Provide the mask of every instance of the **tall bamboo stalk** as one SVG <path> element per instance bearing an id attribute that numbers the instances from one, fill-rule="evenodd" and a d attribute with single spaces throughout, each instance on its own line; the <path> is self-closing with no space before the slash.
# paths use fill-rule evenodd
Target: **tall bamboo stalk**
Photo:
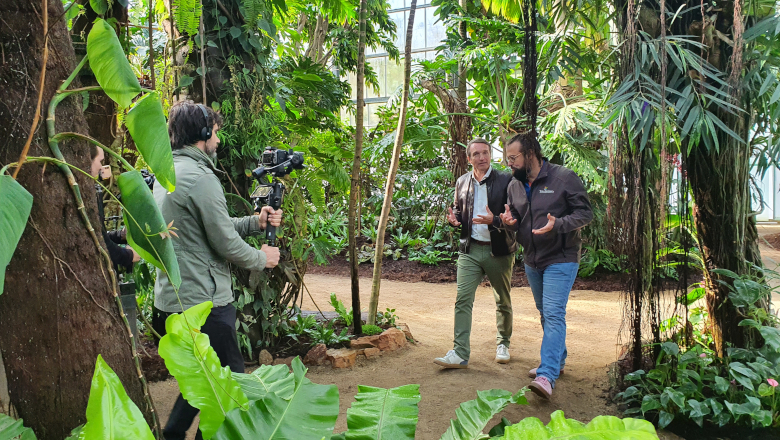
<path id="1" fill-rule="evenodd" d="M 358 62 L 356 93 L 357 97 L 356 120 L 356 143 L 352 170 L 349 209 L 348 215 L 349 219 L 348 229 L 349 239 L 349 253 L 351 269 L 351 284 L 354 334 L 362 334 L 359 286 L 359 281 L 356 234 L 356 221 L 359 214 L 358 203 L 358 194 L 360 190 L 360 162 L 362 151 L 364 127 L 364 80 L 366 29 L 367 1 L 361 0 L 360 4 L 359 21 Z"/>
<path id="2" fill-rule="evenodd" d="M 384 237 L 387 226 L 392 203 L 395 181 L 399 165 L 400 155 L 403 143 L 408 103 L 411 68 L 411 50 L 413 26 L 416 8 L 416 0 L 412 0 L 407 27 L 405 47 L 403 92 L 392 158 L 385 189 L 385 196 L 378 226 L 375 253 L 372 287 L 367 324 L 375 325 L 381 279 L 381 266 L 384 253 Z"/>

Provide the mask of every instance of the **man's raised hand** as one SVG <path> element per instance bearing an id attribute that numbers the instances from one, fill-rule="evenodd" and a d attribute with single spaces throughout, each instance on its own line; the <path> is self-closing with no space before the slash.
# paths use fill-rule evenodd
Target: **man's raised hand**
<path id="1" fill-rule="evenodd" d="M 503 224 L 507 226 L 511 226 L 516 225 L 517 221 L 513 216 L 510 210 L 509 204 L 505 204 L 505 211 L 499 216 Z"/>
<path id="2" fill-rule="evenodd" d="M 456 216 L 453 212 L 453 211 L 451 206 L 449 209 L 449 214 L 447 215 L 447 219 L 449 223 L 453 226 L 460 226 L 461 222 L 458 221 Z"/>
<path id="3" fill-rule="evenodd" d="M 278 247 L 272 247 L 268 245 L 264 244 L 261 249 L 266 255 L 266 264 L 265 268 L 270 269 L 275 267 L 278 265 L 280 258 L 280 252 Z"/>
<path id="4" fill-rule="evenodd" d="M 543 228 L 539 229 L 534 229 L 533 228 L 532 233 L 538 235 L 544 234 L 548 232 L 552 231 L 553 228 L 555 224 L 556 218 L 550 214 L 548 212 L 547 219 L 548 217 L 548 222 Z"/>
<path id="5" fill-rule="evenodd" d="M 257 215 L 259 216 L 259 224 L 262 229 L 266 229 L 269 223 L 271 226 L 278 227 L 280 226 L 282 218 L 282 209 L 274 210 L 269 206 L 264 206 L 261 210 Z"/>
<path id="6" fill-rule="evenodd" d="M 473 218 L 473 223 L 476 224 L 492 225 L 494 219 L 494 215 L 493 214 L 490 210 L 488 206 L 485 207 L 487 214 L 485 215 L 479 215 Z"/>

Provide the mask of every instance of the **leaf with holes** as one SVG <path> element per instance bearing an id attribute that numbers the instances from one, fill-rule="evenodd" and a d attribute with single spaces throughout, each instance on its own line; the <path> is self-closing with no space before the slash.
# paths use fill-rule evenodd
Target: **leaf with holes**
<path id="1" fill-rule="evenodd" d="M 0 295 L 3 291 L 5 272 L 25 228 L 33 203 L 33 196 L 9 175 L 1 175 L 0 180 L 0 226 L 0 261 Z"/>

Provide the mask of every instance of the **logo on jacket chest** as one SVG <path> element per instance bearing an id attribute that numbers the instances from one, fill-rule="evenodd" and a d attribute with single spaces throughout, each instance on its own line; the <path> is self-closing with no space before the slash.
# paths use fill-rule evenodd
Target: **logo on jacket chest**
<path id="1" fill-rule="evenodd" d="M 556 192 L 553 190 L 549 190 L 547 186 L 545 186 L 544 189 L 540 189 L 539 192 L 541 194 L 552 194 Z"/>

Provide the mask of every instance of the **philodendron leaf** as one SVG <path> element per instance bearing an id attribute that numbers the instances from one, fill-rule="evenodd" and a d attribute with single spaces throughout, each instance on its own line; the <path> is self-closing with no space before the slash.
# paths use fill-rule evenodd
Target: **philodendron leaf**
<path id="1" fill-rule="evenodd" d="M 33 203 L 33 196 L 9 175 L 0 175 L 0 295 L 3 291 L 5 272 L 25 228 Z"/>
<path id="2" fill-rule="evenodd" d="M 297 356 L 293 361 L 292 365 L 295 384 L 293 392 L 287 401 L 271 391 L 261 399 L 251 402 L 247 412 L 237 408 L 231 411 L 213 438 L 217 440 L 252 439 L 257 440 L 281 440 L 285 439 L 306 440 L 319 440 L 332 437 L 339 409 L 339 396 L 337 387 L 333 385 L 316 385 L 304 376 L 307 370 Z"/>
<path id="3" fill-rule="evenodd" d="M 37 440 L 37 439 L 32 429 L 23 426 L 23 420 L 17 420 L 0 412 L 0 440 Z"/>
<path id="4" fill-rule="evenodd" d="M 233 377 L 239 384 L 249 400 L 258 400 L 263 398 L 269 393 L 274 393 L 279 397 L 285 400 L 289 400 L 295 390 L 295 378 L 286 365 L 263 365 L 250 374 L 237 373 L 233 373 Z"/>
<path id="5" fill-rule="evenodd" d="M 89 2 L 94 12 L 98 15 L 104 15 L 108 9 L 108 4 L 107 0 L 90 0 Z"/>
<path id="6" fill-rule="evenodd" d="M 91 386 L 89 399 L 86 414 L 87 422 L 80 431 L 78 440 L 154 440 L 154 436 L 141 412 L 128 396 L 118 377 L 103 359 L 101 355 L 98 355 Z"/>
<path id="7" fill-rule="evenodd" d="M 153 196 L 140 172 L 134 170 L 123 173 L 116 180 L 122 196 L 124 222 L 126 226 L 128 243 L 147 261 L 151 263 L 166 273 L 170 282 L 177 287 L 181 284 L 181 276 L 172 241 L 173 237 L 167 234 L 167 226 Z"/>
<path id="8" fill-rule="evenodd" d="M 176 180 L 170 140 L 166 121 L 158 94 L 154 92 L 146 95 L 137 101 L 133 107 L 127 114 L 125 123 L 139 151 L 154 173 L 156 178 L 164 188 L 170 192 L 174 192 Z"/>
<path id="9" fill-rule="evenodd" d="M 189 308 L 184 313 L 170 315 L 166 321 L 166 334 L 159 342 L 159 353 L 164 360 L 167 368 L 177 380 L 183 397 L 194 407 L 200 410 L 200 429 L 205 440 L 211 438 L 223 422 L 227 414 L 234 409 L 242 412 L 247 409 L 248 399 L 232 375 L 230 367 L 222 367 L 219 358 L 210 344 L 209 336 L 199 331 L 213 307 L 210 301 Z"/>
<path id="10" fill-rule="evenodd" d="M 612 416 L 599 416 L 595 418 L 587 425 L 572 419 L 566 419 L 563 412 L 559 410 L 552 413 L 550 423 L 546 426 L 537 418 L 529 417 L 516 424 L 506 428 L 504 436 L 499 438 L 505 440 L 543 440 L 566 439 L 591 440 L 657 440 L 658 436 L 652 424 L 648 421 L 628 418 L 622 419 Z"/>
<path id="11" fill-rule="evenodd" d="M 141 91 L 140 84 L 127 59 L 120 42 L 113 28 L 104 20 L 99 18 L 94 22 L 93 27 L 87 38 L 87 53 L 90 67 L 100 85 L 108 96 L 123 108 L 129 107 L 133 100 Z"/>
<path id="12" fill-rule="evenodd" d="M 510 403 L 526 405 L 527 401 L 524 395 L 528 390 L 527 386 L 514 395 L 508 391 L 497 389 L 478 391 L 478 398 L 473 400 L 462 403 L 456 411 L 457 419 L 452 421 L 450 427 L 441 438 L 441 440 L 472 440 L 486 438 L 482 431 L 492 418 L 506 407 Z"/>
<path id="13" fill-rule="evenodd" d="M 346 440 L 391 440 L 414 439 L 418 418 L 418 404 L 420 400 L 419 385 L 407 385 L 391 389 L 386 389 L 359 385 L 357 394 L 351 408 L 347 410 L 347 425 Z"/>

